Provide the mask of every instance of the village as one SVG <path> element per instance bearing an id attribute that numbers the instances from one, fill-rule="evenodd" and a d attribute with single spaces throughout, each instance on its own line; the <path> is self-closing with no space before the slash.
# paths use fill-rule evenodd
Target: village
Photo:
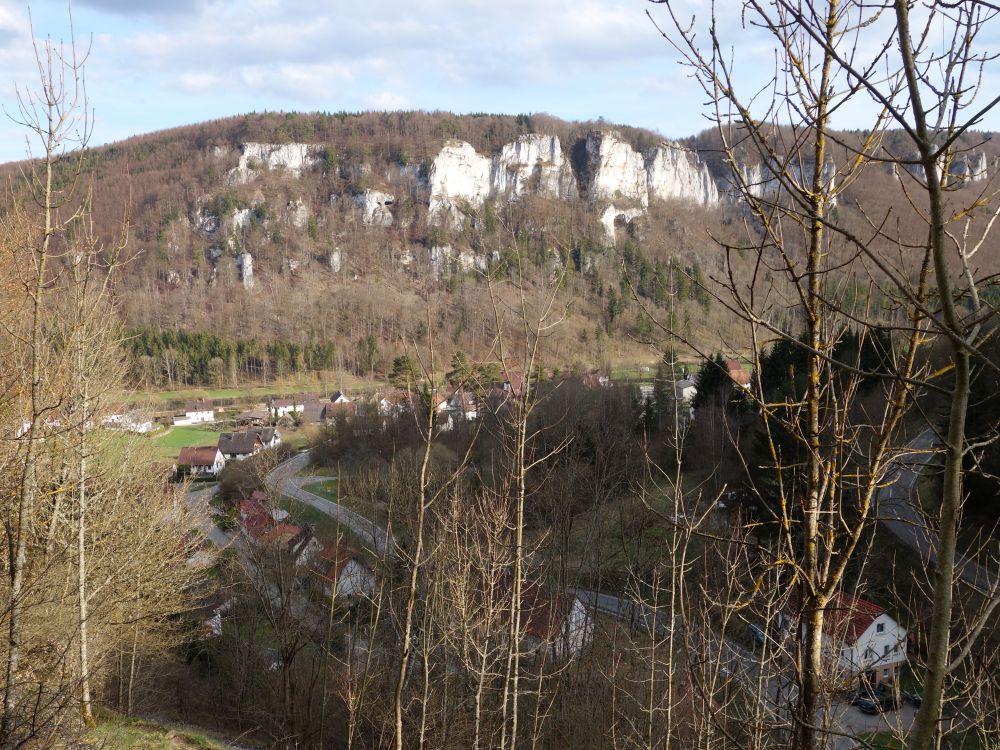
<path id="1" fill-rule="evenodd" d="M 273 397 L 244 409 L 218 407 L 208 400 L 189 402 L 170 416 L 172 426 L 218 428 L 216 444 L 181 446 L 171 471 L 176 479 L 192 482 L 192 496 L 212 494 L 227 465 L 245 461 L 285 446 L 283 462 L 272 469 L 262 487 L 237 500 L 234 523 L 212 538 L 217 544 L 241 549 L 248 566 L 260 569 L 260 555 L 282 560 L 299 591 L 350 607 L 351 602 L 372 601 L 380 595 L 380 569 L 395 557 L 392 535 L 368 519 L 357 520 L 331 496 L 312 493 L 321 477 L 310 477 L 304 442 L 299 453 L 282 440 L 290 433 L 330 430 L 358 419 L 374 419 L 384 427 L 397 420 L 431 419 L 435 432 L 448 432 L 500 413 L 523 391 L 525 380 L 521 373 L 510 372 L 500 379 L 473 387 L 459 382 L 441 390 L 381 389 L 366 393 L 305 393 Z M 824 647 L 841 676 L 841 702 L 856 705 L 861 713 L 880 716 L 906 705 L 919 706 L 919 695 L 902 689 L 898 680 L 913 640 L 884 606 L 844 592 L 828 605 Z M 617 593 L 569 587 L 559 590 L 541 581 L 524 581 L 519 616 L 521 650 L 529 661 L 557 663 L 579 657 L 590 647 L 601 619 L 608 617 L 657 636 L 668 627 L 642 603 Z M 666 399 L 683 424 L 696 419 L 697 378 L 685 375 L 658 389 L 653 382 L 618 383 L 597 370 L 577 377 L 577 386 L 590 391 L 630 387 L 641 408 L 651 408 L 657 397 Z M 740 679 L 752 679 L 759 649 L 789 648 L 794 639 L 792 612 L 777 612 L 772 622 L 748 622 L 743 638 L 726 643 L 729 669 Z M 294 498 L 344 524 L 332 537 L 294 516 L 274 499 L 282 494 Z M 140 410 L 122 410 L 105 419 L 104 426 L 146 434 L 154 429 Z M 749 389 L 753 372 L 740 360 L 726 360 L 725 372 L 732 389 Z M 207 633 L 218 637 L 224 628 L 231 601 L 221 601 L 212 608 L 206 620 Z M 504 578 L 491 589 L 492 608 L 502 612 L 510 594 L 510 581 Z M 795 690 L 780 674 L 767 677 L 777 683 L 773 709 L 780 710 L 782 691 Z M 349 640 L 351 649 L 373 649 L 369 638 L 354 634 Z M 215 526 L 222 522 L 217 507 L 201 504 Z"/>

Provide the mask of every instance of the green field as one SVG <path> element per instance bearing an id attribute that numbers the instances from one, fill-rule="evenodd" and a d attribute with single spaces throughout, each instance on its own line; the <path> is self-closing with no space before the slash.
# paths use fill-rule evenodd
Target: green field
<path id="1" fill-rule="evenodd" d="M 321 392 L 325 395 L 337 389 L 351 390 L 362 389 L 373 389 L 384 385 L 383 381 L 371 381 L 343 373 L 336 373 L 325 379 L 303 378 L 295 381 L 225 388 L 190 388 L 171 390 L 136 390 L 127 397 L 130 402 L 158 404 L 169 401 L 184 401 L 205 399 L 214 400 L 220 399 L 247 400 L 262 400 L 265 396 L 290 394 L 313 391 Z"/>
<path id="2" fill-rule="evenodd" d="M 167 459 L 176 460 L 181 448 L 191 446 L 203 446 L 218 444 L 219 432 L 210 426 L 202 426 L 180 426 L 172 427 L 156 436 L 150 438 L 158 456 Z"/>
<path id="3" fill-rule="evenodd" d="M 231 746 L 200 733 L 193 732 L 186 729 L 167 726 L 138 719 L 132 719 L 110 712 L 102 711 L 95 727 L 87 731 L 84 740 L 84 746 L 100 747 L 104 750 L 223 750 Z"/>
<path id="4" fill-rule="evenodd" d="M 338 502 L 338 480 L 334 478 L 327 480 L 319 481 L 301 486 L 304 490 L 334 502 Z"/>

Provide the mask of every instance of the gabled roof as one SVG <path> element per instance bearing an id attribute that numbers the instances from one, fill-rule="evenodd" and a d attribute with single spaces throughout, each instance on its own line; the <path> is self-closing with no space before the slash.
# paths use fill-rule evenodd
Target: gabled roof
<path id="1" fill-rule="evenodd" d="M 827 604 L 825 608 L 825 619 L 828 625 L 827 630 L 836 637 L 841 638 L 848 644 L 855 644 L 860 636 L 869 628 L 876 619 L 887 613 L 884 608 L 874 603 L 838 592 Z"/>
<path id="2" fill-rule="evenodd" d="M 345 403 L 352 400 L 348 397 L 341 391 L 337 389 L 330 397 L 330 401 L 335 403 L 341 401 Z"/>
<path id="3" fill-rule="evenodd" d="M 219 451 L 217 446 L 200 446 L 196 447 L 185 447 L 181 449 L 178 459 L 178 463 L 182 465 L 195 466 L 201 467 L 214 465 L 217 455 Z"/>
<path id="4" fill-rule="evenodd" d="M 329 583 L 335 582 L 351 560 L 361 560 L 360 552 L 350 546 L 342 542 L 337 544 L 326 544 L 314 557 L 310 564 L 312 571 Z"/>
<path id="5" fill-rule="evenodd" d="M 307 423 L 321 422 L 324 418 L 324 411 L 329 405 L 318 400 L 308 401 L 303 405 L 302 420 Z"/>
<path id="6" fill-rule="evenodd" d="M 266 545 L 277 543 L 289 544 L 302 533 L 302 529 L 296 525 L 281 523 L 277 523 L 272 527 L 264 532 L 259 538 L 260 543 Z"/>
<path id="7" fill-rule="evenodd" d="M 572 606 L 572 598 L 565 595 L 555 594 L 539 584 L 532 581 L 526 581 L 522 584 L 521 595 L 521 622 L 526 635 L 533 636 L 545 641 L 551 641 L 562 629 Z"/>
<path id="8" fill-rule="evenodd" d="M 210 411 L 214 412 L 214 407 L 210 401 L 204 400 L 198 401 L 190 401 L 185 403 L 185 413 Z"/>
<path id="9" fill-rule="evenodd" d="M 248 432 L 222 433 L 219 438 L 218 449 L 225 455 L 250 455 L 263 448 L 263 444 L 259 435 L 255 432 L 247 431 Z"/>
<path id="10" fill-rule="evenodd" d="M 325 406 L 323 412 L 323 418 L 327 419 L 331 419 L 339 417 L 354 417 L 357 413 L 357 404 L 352 401 L 350 402 L 330 403 Z"/>
<path id="11" fill-rule="evenodd" d="M 246 430 L 245 432 L 257 434 L 260 438 L 262 443 L 265 444 L 269 443 L 274 439 L 276 431 L 275 427 L 253 427 Z"/>

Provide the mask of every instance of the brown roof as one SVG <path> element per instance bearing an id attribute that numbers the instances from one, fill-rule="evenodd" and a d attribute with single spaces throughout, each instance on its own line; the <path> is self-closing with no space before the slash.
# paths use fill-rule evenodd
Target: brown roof
<path id="1" fill-rule="evenodd" d="M 178 459 L 179 464 L 191 466 L 211 466 L 214 464 L 218 450 L 217 446 L 200 446 L 196 447 L 185 447 L 181 449 Z"/>
<path id="2" fill-rule="evenodd" d="M 187 413 L 205 411 L 214 411 L 214 407 L 210 401 L 204 400 L 198 401 L 190 401 L 185 403 L 185 412 Z"/>
<path id="3" fill-rule="evenodd" d="M 357 402 L 351 402 L 331 403 L 326 405 L 323 412 L 324 419 L 331 419 L 339 417 L 352 417 L 357 415 Z"/>
<path id="4" fill-rule="evenodd" d="M 522 584 L 521 597 L 521 621 L 526 635 L 533 636 L 546 641 L 552 640 L 563 627 L 572 605 L 571 597 L 553 593 L 539 584 L 531 581 L 527 581 Z"/>
<path id="5" fill-rule="evenodd" d="M 322 549 L 314 558 L 311 564 L 314 573 L 330 583 L 339 579 L 340 574 L 352 559 L 360 559 L 360 554 L 352 547 L 344 543 L 324 545 Z"/>

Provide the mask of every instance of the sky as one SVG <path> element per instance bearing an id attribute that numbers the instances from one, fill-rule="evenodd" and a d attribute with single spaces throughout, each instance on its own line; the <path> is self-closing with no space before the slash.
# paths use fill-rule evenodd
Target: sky
<path id="1" fill-rule="evenodd" d="M 86 67 L 87 98 L 93 114 L 91 143 L 96 145 L 166 128 L 255 111 L 339 111 L 411 109 L 516 113 L 544 112 L 567 119 L 597 119 L 650 128 L 668 137 L 682 137 L 706 129 L 705 95 L 646 14 L 649 10 L 660 23 L 668 23 L 663 7 L 641 0 L 193 0 L 73 0 L 72 19 L 78 50 L 90 49 Z M 18 114 L 15 87 L 38 85 L 31 38 L 71 39 L 66 1 L 37 0 L 29 5 L 20 0 L 0 0 L 0 104 L 9 116 Z M 720 31 L 729 46 L 738 73 L 748 85 L 769 75 L 774 65 L 773 45 L 759 30 L 742 28 L 737 0 L 718 0 Z M 25 131 L 7 118 L 0 122 L 0 162 L 26 157 Z M 681 17 L 706 15 L 711 0 L 674 0 Z M 868 113 L 844 111 L 841 126 L 859 126 Z"/>

